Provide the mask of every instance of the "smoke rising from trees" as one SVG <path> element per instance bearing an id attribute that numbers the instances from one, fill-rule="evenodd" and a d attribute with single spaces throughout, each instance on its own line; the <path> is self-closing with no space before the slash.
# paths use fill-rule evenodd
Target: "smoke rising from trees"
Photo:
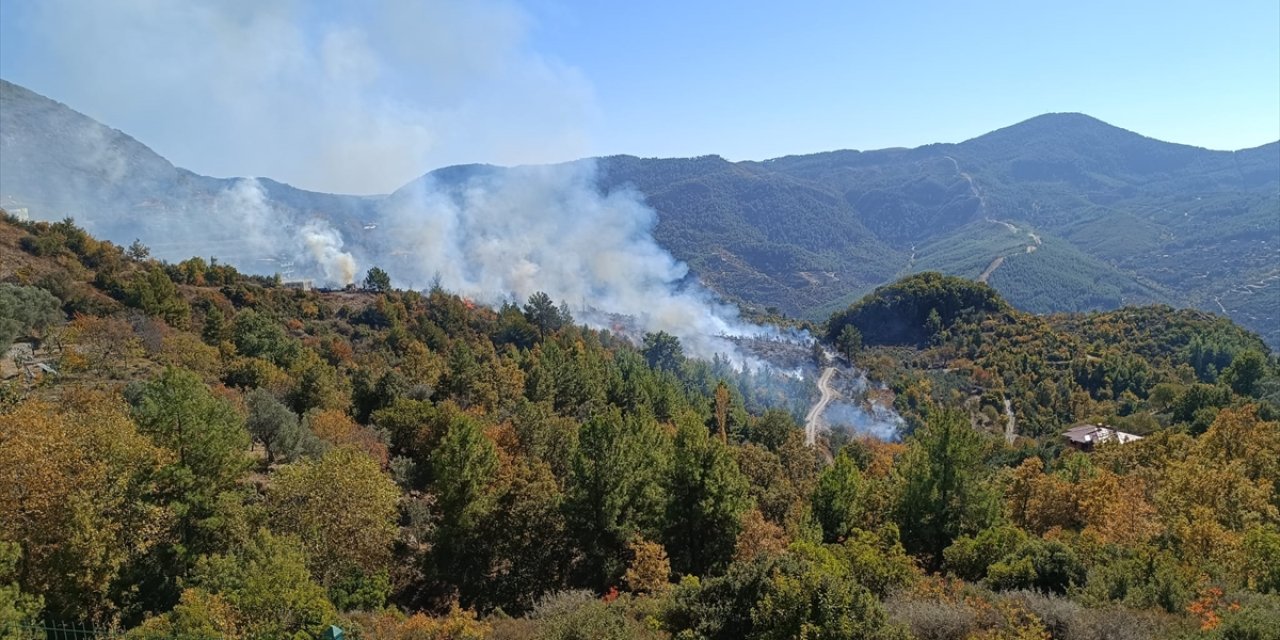
<path id="1" fill-rule="evenodd" d="M 139 117 L 160 118 L 176 135 L 144 142 L 183 164 L 201 157 L 201 172 L 264 175 L 327 192 L 387 192 L 430 167 L 471 158 L 512 164 L 581 156 L 594 102 L 580 75 L 529 47 L 530 16 L 504 0 L 464 3 L 387 1 L 365 7 L 324 28 L 306 28 L 308 6 L 286 2 L 228 3 L 200 0 L 172 5 L 130 0 L 106 6 L 72 0 L 52 0 L 14 14 L 46 37 L 42 41 L 66 72 L 35 86 L 127 132 Z M 74 154 L 107 189 L 77 189 L 80 202 L 67 203 L 58 214 L 90 219 L 92 230 L 126 244 L 138 236 L 161 257 L 175 261 L 192 255 L 215 256 L 247 271 L 309 278 L 330 285 L 346 285 L 370 266 L 383 266 L 398 286 L 423 288 L 434 282 L 490 305 L 544 291 L 578 311 L 578 318 L 608 327 L 611 313 L 629 317 L 639 331 L 664 331 L 680 337 L 690 355 L 732 354 L 737 349 L 717 336 L 749 331 L 652 238 L 656 214 L 632 191 L 598 192 L 593 162 L 485 171 L 448 185 L 426 177 L 371 205 L 341 210 L 298 196 L 281 196 L 279 186 L 252 177 L 226 182 L 190 179 L 137 146 L 121 145 L 117 133 L 85 122 L 85 145 L 111 153 Z M 153 209 L 147 189 L 161 190 L 169 198 Z M 144 171 L 131 168 L 146 157 L 156 159 Z"/>
<path id="2" fill-rule="evenodd" d="M 581 319 L 605 322 L 583 309 L 628 316 L 644 331 L 665 331 L 679 337 L 692 356 L 736 353 L 732 345 L 717 336 L 748 331 L 737 322 L 735 309 L 719 303 L 689 275 L 688 268 L 655 242 L 651 232 L 658 216 L 634 190 L 620 190 L 603 193 L 597 188 L 595 162 L 582 161 L 567 164 L 507 169 L 479 168 L 461 183 L 443 184 L 429 176 L 392 196 L 383 204 L 375 244 L 378 256 L 387 261 L 394 280 L 418 288 L 437 281 L 445 288 L 494 306 L 512 297 L 520 302 L 539 290 L 570 306 Z"/>

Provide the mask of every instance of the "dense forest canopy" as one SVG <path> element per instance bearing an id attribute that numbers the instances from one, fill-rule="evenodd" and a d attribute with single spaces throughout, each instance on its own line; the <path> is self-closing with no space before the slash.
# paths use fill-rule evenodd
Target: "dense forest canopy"
<path id="1" fill-rule="evenodd" d="M 126 249 L 90 236 L 73 222 L 23 224 L 7 216 L 0 225 L 0 336 L 7 351 L 0 390 L 0 625 L 6 638 L 43 637 L 38 625 L 77 624 L 124 631 L 129 638 L 319 638 L 334 624 L 353 638 L 656 638 L 702 639 L 780 638 L 1267 638 L 1280 624 L 1280 374 L 1263 341 L 1225 319 L 1158 306 L 1039 317 L 1015 310 L 985 285 L 926 273 L 886 286 L 831 317 L 830 345 L 882 384 L 907 422 L 898 442 L 832 431 L 808 447 L 797 421 L 813 388 L 686 356 L 673 336 L 651 333 L 638 342 L 576 324 L 569 309 L 542 295 L 489 310 L 443 290 L 404 291 L 382 270 L 370 270 L 361 288 L 315 292 L 244 274 L 215 260 L 156 261 L 141 243 Z M 1061 431 L 1086 420 L 1146 437 L 1084 453 L 1064 447 Z"/>

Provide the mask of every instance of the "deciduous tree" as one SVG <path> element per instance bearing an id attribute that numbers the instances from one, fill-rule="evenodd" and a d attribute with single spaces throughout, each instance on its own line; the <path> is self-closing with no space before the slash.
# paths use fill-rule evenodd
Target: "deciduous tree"
<path id="1" fill-rule="evenodd" d="M 329 587 L 343 577 L 355 574 L 370 576 L 389 571 L 393 541 L 396 535 L 398 489 L 375 461 L 362 452 L 349 448 L 334 448 L 315 461 L 303 461 L 280 467 L 267 491 L 267 503 L 273 531 L 298 538 L 307 556 L 308 566 L 318 582 Z"/>

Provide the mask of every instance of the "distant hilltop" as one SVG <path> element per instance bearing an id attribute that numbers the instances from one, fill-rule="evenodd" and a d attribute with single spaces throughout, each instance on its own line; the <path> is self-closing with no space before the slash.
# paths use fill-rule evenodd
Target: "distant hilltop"
<path id="1" fill-rule="evenodd" d="M 1222 313 L 1280 345 L 1280 142 L 1238 151 L 1216 151 L 1154 140 L 1082 114 L 1054 112 L 959 143 L 865 151 L 845 150 L 734 163 L 715 156 L 679 159 L 644 159 L 628 156 L 589 159 L 600 192 L 634 189 L 657 214 L 652 236 L 699 281 L 740 305 L 818 319 L 897 276 L 935 270 L 988 282 L 1017 307 L 1037 312 L 1109 309 L 1132 303 L 1162 303 Z M 249 271 L 275 269 L 268 243 L 247 242 L 256 220 L 242 215 L 256 207 L 285 222 L 291 239 L 309 221 L 322 221 L 338 243 L 329 248 L 392 267 L 407 252 L 390 246 L 405 219 L 387 217 L 388 203 L 412 197 L 426 184 L 444 194 L 505 176 L 511 169 L 481 165 L 436 169 L 388 196 L 362 197 L 305 191 L 261 177 L 245 188 L 237 179 L 208 178 L 177 167 L 135 139 L 20 86 L 0 80 L 0 205 L 41 220 L 71 216 L 97 235 L 126 244 L 139 237 L 163 258 L 210 252 Z M 324 278 L 324 260 L 296 260 L 295 278 Z"/>

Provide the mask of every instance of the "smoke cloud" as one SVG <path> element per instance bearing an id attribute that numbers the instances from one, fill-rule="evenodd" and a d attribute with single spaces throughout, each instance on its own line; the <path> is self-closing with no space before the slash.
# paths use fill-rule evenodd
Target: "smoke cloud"
<path id="1" fill-rule="evenodd" d="M 236 235 L 235 243 L 242 253 L 236 261 L 253 271 L 273 270 L 288 277 L 299 276 L 313 277 L 326 284 L 343 286 L 354 282 L 357 262 L 350 252 L 344 251 L 345 242 L 342 235 L 327 220 L 320 218 L 305 220 L 291 210 L 276 205 L 267 196 L 260 182 L 255 179 L 240 179 L 219 195 L 213 207 L 217 224 L 224 234 L 228 229 Z M 250 261 L 274 263 L 265 268 Z"/>
<path id="2" fill-rule="evenodd" d="M 390 0 L 371 4 L 326 6 L 323 16 L 306 3 L 124 0 L 107 4 L 85 0 L 50 0 L 9 10 L 34 34 L 48 67 L 31 86 L 124 131 L 148 131 L 145 142 L 170 159 L 204 173 L 266 175 L 330 193 L 385 193 L 409 181 L 429 167 L 475 159 L 506 164 L 538 163 L 582 155 L 594 113 L 592 91 L 578 73 L 529 47 L 532 17 L 506 0 Z M 84 202 L 70 203 L 60 214 L 82 216 L 110 197 L 121 202 L 101 227 L 111 239 L 128 243 L 136 235 L 166 259 L 213 255 L 252 273 L 274 273 L 343 286 L 372 264 L 385 268 L 400 287 L 425 287 L 437 280 L 447 289 L 491 305 L 541 291 L 570 305 L 579 319 L 609 328 L 621 314 L 635 330 L 671 332 L 696 358 L 722 354 L 744 362 L 726 336 L 768 332 L 738 322 L 735 309 L 719 303 L 651 235 L 657 216 L 633 190 L 599 191 L 594 162 L 449 169 L 447 180 L 429 176 L 382 198 L 316 198 L 251 178 L 221 181 L 185 176 L 160 161 L 143 172 L 134 166 L 150 156 L 144 148 L 101 143 L 116 134 L 88 125 L 83 146 L 111 153 L 67 154 L 93 166 L 99 190 L 83 189 Z M 347 212 L 327 208 L 341 201 L 352 206 Z"/>
<path id="3" fill-rule="evenodd" d="M 656 243 L 651 233 L 658 217 L 635 190 L 598 191 L 595 162 L 581 161 L 567 164 L 500 169 L 478 166 L 459 182 L 443 183 L 429 176 L 392 196 L 384 205 L 378 229 L 379 254 L 395 257 L 392 274 L 407 284 L 420 287 L 437 280 L 444 288 L 492 305 L 541 291 L 575 309 L 580 319 L 607 325 L 608 320 L 585 309 L 630 316 L 638 327 L 648 331 L 665 331 L 681 338 L 689 354 L 704 357 L 738 351 L 722 336 L 765 331 L 744 326 L 736 320 L 736 309 L 715 302 L 709 292 L 691 278 L 688 268 Z"/>
<path id="4" fill-rule="evenodd" d="M 875 385 L 869 381 L 865 372 L 828 353 L 829 361 L 837 370 L 837 375 L 833 377 L 832 384 L 837 394 L 836 398 L 827 405 L 820 417 L 820 424 L 825 430 L 832 431 L 846 430 L 859 435 L 870 435 L 885 441 L 897 441 L 906 422 L 892 406 L 889 394 L 883 385 Z"/>
<path id="5" fill-rule="evenodd" d="M 327 281 L 345 285 L 353 283 L 355 278 L 356 264 L 351 254 L 342 250 L 344 242 L 339 233 L 322 220 L 311 220 L 301 230 L 301 237 L 308 250 L 311 257 L 322 270 Z"/>
<path id="6" fill-rule="evenodd" d="M 5 5 L 5 17 L 24 37 L 0 48 L 0 76 L 71 105 L 98 120 L 134 134 L 176 164 L 209 176 L 266 175 L 304 188 L 339 193 L 388 193 L 432 167 L 465 162 L 535 163 L 561 161 L 587 154 L 587 131 L 597 116 L 592 91 L 578 71 L 539 53 L 529 43 L 535 20 L 509 0 L 391 0 L 363 3 L 311 3 L 288 0 L 158 2 L 154 0 L 43 0 Z"/>
<path id="7" fill-rule="evenodd" d="M 869 403 L 865 405 L 845 402 L 833 402 L 825 409 L 824 420 L 830 429 L 847 429 L 859 435 L 871 435 L 886 442 L 898 439 L 905 422 L 893 409 L 878 403 Z"/>

